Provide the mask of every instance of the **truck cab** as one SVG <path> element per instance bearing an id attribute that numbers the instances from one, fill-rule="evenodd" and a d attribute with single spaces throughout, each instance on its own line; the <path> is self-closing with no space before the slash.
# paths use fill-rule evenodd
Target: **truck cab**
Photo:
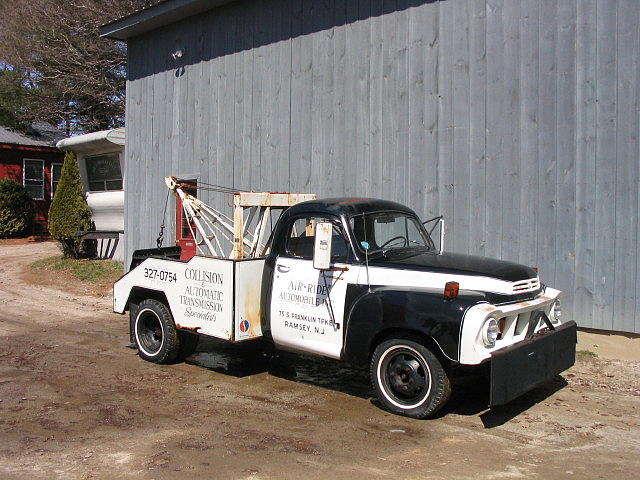
<path id="1" fill-rule="evenodd" d="M 159 363 L 185 356 L 193 350 L 198 333 L 236 341 L 263 337 L 281 349 L 323 356 L 369 367 L 374 388 L 382 404 L 391 411 L 420 419 L 432 415 L 446 403 L 451 390 L 451 375 L 457 366 L 489 364 L 491 369 L 491 405 L 503 404 L 572 366 L 575 359 L 576 323 L 561 321 L 559 291 L 542 284 L 535 269 L 512 262 L 440 251 L 414 211 L 396 202 L 364 198 L 338 198 L 307 201 L 291 206 L 279 217 L 262 257 L 243 260 L 197 256 L 186 262 L 170 257 L 160 249 L 152 253 L 114 285 L 114 310 L 119 313 L 129 310 L 132 337 L 144 359 Z"/>

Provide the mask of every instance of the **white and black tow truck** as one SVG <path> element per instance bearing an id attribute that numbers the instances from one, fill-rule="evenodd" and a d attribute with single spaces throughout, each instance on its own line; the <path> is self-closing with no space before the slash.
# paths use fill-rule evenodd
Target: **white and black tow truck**
<path id="1" fill-rule="evenodd" d="M 233 220 L 184 192 L 176 178 L 167 176 L 167 185 L 180 197 L 200 247 L 208 246 L 208 255 L 197 254 L 187 261 L 179 260 L 179 246 L 135 251 L 130 271 L 114 284 L 114 312 L 130 312 L 130 333 L 142 359 L 156 363 L 177 362 L 194 352 L 200 334 L 238 342 L 262 337 L 279 349 L 314 354 L 368 367 L 377 397 L 389 411 L 417 418 L 431 416 L 447 402 L 451 389 L 451 376 L 459 366 L 490 365 L 490 406 L 502 405 L 556 376 L 575 363 L 576 323 L 560 319 L 560 292 L 541 283 L 536 270 L 524 265 L 482 257 L 443 252 L 436 244 L 414 211 L 396 202 L 365 198 L 341 198 L 318 200 L 309 195 L 242 192 L 235 193 Z M 261 244 L 268 217 L 278 209 L 282 212 L 265 244 Z M 249 218 L 242 217 L 246 207 L 259 215 L 254 233 L 248 236 Z M 234 244 L 231 259 L 220 255 L 221 234 Z"/>

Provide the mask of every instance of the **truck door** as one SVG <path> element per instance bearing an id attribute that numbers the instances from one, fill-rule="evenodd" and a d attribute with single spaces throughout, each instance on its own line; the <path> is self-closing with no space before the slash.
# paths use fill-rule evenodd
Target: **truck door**
<path id="1" fill-rule="evenodd" d="M 344 308 L 347 285 L 356 274 L 355 268 L 347 269 L 350 256 L 348 243 L 338 225 L 334 226 L 332 245 L 332 265 L 345 270 L 325 271 L 316 270 L 313 266 L 314 232 L 316 222 L 329 219 L 316 216 L 296 218 L 289 228 L 284 252 L 277 257 L 274 271 L 271 301 L 271 333 L 275 344 L 282 348 L 313 353 L 333 358 L 339 359 L 343 344 L 344 332 Z"/>
<path id="2" fill-rule="evenodd" d="M 196 240 L 193 235 L 197 232 L 195 225 L 186 218 L 180 197 L 176 195 L 176 245 L 181 246 L 181 260 L 190 260 L 196 253 Z M 188 185 L 182 187 L 184 192 L 197 198 L 197 185 L 196 180 L 184 181 L 183 179 L 181 182 Z"/>

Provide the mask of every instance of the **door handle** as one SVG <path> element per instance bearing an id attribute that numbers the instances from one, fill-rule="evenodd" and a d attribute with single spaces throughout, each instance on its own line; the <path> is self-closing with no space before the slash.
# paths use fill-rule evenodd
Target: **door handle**
<path id="1" fill-rule="evenodd" d="M 277 265 L 276 267 L 279 273 L 287 273 L 290 271 L 290 267 L 282 265 Z"/>

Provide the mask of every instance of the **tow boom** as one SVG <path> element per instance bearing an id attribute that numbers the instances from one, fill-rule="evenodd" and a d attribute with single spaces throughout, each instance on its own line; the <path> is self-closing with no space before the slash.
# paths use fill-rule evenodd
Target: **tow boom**
<path id="1" fill-rule="evenodd" d="M 225 214 L 184 191 L 182 183 L 175 176 L 166 176 L 165 181 L 167 187 L 180 197 L 185 216 L 198 250 L 202 255 L 219 256 L 224 256 L 223 242 L 231 243 L 232 248 L 228 258 L 237 259 L 259 257 L 266 254 L 264 240 L 268 222 L 270 220 L 272 211 L 283 211 L 291 206 L 301 202 L 316 199 L 316 194 L 292 193 L 254 192 L 240 191 L 233 193 L 233 219 Z M 208 253 L 203 250 L 202 246 L 206 246 Z M 245 217 L 245 210 L 249 211 Z M 194 225 L 198 235 L 193 229 Z"/>

